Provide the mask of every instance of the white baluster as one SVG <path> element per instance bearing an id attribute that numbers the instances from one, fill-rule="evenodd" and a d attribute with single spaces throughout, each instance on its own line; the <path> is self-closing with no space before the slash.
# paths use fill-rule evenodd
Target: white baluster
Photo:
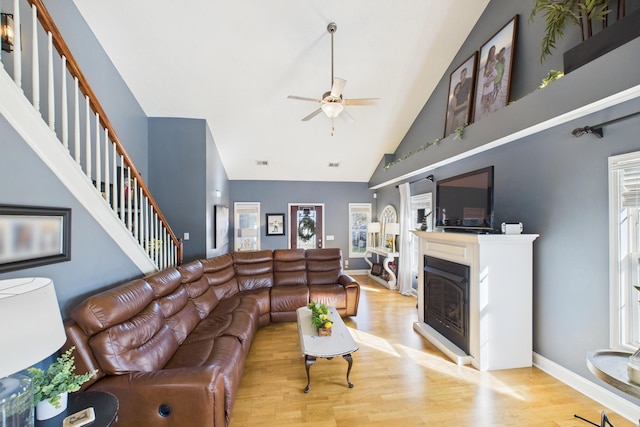
<path id="1" fill-rule="evenodd" d="M 127 171 L 126 186 L 127 190 L 126 201 L 127 214 L 126 218 L 127 218 L 126 222 L 128 230 L 132 233 L 132 198 L 133 200 L 131 181 L 131 171 L 130 167 L 127 167 Z"/>
<path id="2" fill-rule="evenodd" d="M 95 132 L 96 130 L 95 145 L 95 156 L 96 168 L 95 177 L 97 191 L 101 193 L 102 182 L 101 163 L 100 137 L 101 128 L 100 127 L 100 117 L 98 113 L 95 114 L 96 127 Z"/>
<path id="3" fill-rule="evenodd" d="M 154 262 L 158 267 L 159 262 L 160 238 L 160 236 L 158 226 L 158 217 L 157 212 L 154 212 Z"/>
<path id="4" fill-rule="evenodd" d="M 167 259 L 168 251 L 168 244 L 169 246 L 168 234 L 166 228 L 164 228 L 164 239 L 163 258 L 163 265 L 162 269 L 167 268 L 168 264 L 168 257 Z"/>
<path id="5" fill-rule="evenodd" d="M 145 232 L 145 246 L 148 257 L 151 253 L 150 236 L 151 232 L 150 225 L 150 214 L 149 216 L 150 206 L 148 198 L 149 197 L 145 197 L 145 210 L 144 214 Z"/>
<path id="6" fill-rule="evenodd" d="M 68 150 L 69 146 L 68 141 L 68 100 L 67 85 L 66 62 L 66 58 L 63 54 L 62 58 L 61 77 L 61 112 L 62 138 L 63 146 Z"/>
<path id="7" fill-rule="evenodd" d="M 155 225 L 154 216 L 155 214 L 153 205 L 150 205 L 150 246 L 151 250 L 150 253 L 150 257 L 155 264 L 155 236 L 156 238 L 155 228 L 154 223 Z"/>
<path id="8" fill-rule="evenodd" d="M 80 164 L 80 133 L 79 102 L 79 82 L 77 76 L 74 79 L 74 136 L 74 157 L 77 163 Z"/>
<path id="9" fill-rule="evenodd" d="M 119 188 L 120 202 L 119 207 L 120 215 L 120 219 L 125 222 L 124 216 L 125 210 L 125 203 L 124 186 L 125 182 L 124 169 L 124 160 L 121 154 L 120 159 L 121 168 L 120 166 L 120 179 Z"/>
<path id="10" fill-rule="evenodd" d="M 92 176 L 92 155 L 91 150 L 91 124 L 90 122 L 91 116 L 89 96 L 85 95 L 85 159 L 85 168 L 86 174 L 91 180 Z"/>
<path id="11" fill-rule="evenodd" d="M 22 61 L 21 32 L 20 15 L 19 0 L 14 0 L 13 12 L 14 18 L 14 44 L 13 57 L 14 63 L 13 67 L 14 71 L 14 81 L 20 89 L 22 86 L 22 66 L 21 68 Z"/>
<path id="12" fill-rule="evenodd" d="M 140 187 L 138 196 L 139 202 L 139 209 L 137 214 L 138 216 L 138 227 L 137 227 L 139 231 L 138 236 L 138 241 L 140 245 L 144 248 L 144 193 L 142 187 Z"/>
<path id="13" fill-rule="evenodd" d="M 118 180 L 117 175 L 117 159 L 116 144 L 112 142 L 112 150 L 113 154 L 112 159 L 112 175 L 113 179 L 112 194 L 112 203 L 111 205 L 114 212 L 118 213 L 117 206 L 118 206 L 117 201 L 118 188 L 117 184 Z"/>
<path id="14" fill-rule="evenodd" d="M 32 103 L 36 111 L 40 111 L 40 84 L 38 46 L 38 37 L 37 32 L 38 28 L 37 21 L 37 10 L 35 5 L 32 5 L 32 45 L 32 86 L 33 96 Z"/>
<path id="15" fill-rule="evenodd" d="M 104 166 L 105 174 L 104 178 L 105 186 L 105 198 L 109 203 L 110 199 L 110 195 L 111 191 L 109 171 L 109 138 L 108 129 L 105 128 L 104 159 Z"/>
<path id="16" fill-rule="evenodd" d="M 48 76 L 47 90 L 48 92 L 48 124 L 51 130 L 55 130 L 55 105 L 54 82 L 54 77 L 53 54 L 53 48 L 52 33 L 48 32 Z"/>
<path id="17" fill-rule="evenodd" d="M 138 191 L 137 178 L 134 176 L 132 184 L 132 214 L 131 212 L 132 220 L 133 236 L 137 241 L 139 236 L 138 229 Z"/>

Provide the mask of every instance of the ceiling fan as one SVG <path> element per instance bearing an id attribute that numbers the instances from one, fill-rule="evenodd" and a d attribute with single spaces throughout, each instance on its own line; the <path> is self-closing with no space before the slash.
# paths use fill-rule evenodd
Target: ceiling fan
<path id="1" fill-rule="evenodd" d="M 320 108 L 314 111 L 302 119 L 302 121 L 308 121 L 323 112 L 331 119 L 340 116 L 345 119 L 353 121 L 353 119 L 344 108 L 346 106 L 352 106 L 373 105 L 379 100 L 376 98 L 344 99 L 342 93 L 346 80 L 334 76 L 333 71 L 333 36 L 337 29 L 337 25 L 332 22 L 327 25 L 327 30 L 331 35 L 331 79 L 332 85 L 330 91 L 324 93 L 320 99 L 290 95 L 287 98 L 292 99 L 315 102 L 321 104 Z"/>

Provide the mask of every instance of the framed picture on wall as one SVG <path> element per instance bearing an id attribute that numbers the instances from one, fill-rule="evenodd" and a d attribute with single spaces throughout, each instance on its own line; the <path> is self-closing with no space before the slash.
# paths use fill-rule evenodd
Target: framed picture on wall
<path id="1" fill-rule="evenodd" d="M 477 51 L 472 56 L 451 73 L 450 78 L 444 136 L 446 137 L 454 132 L 463 125 L 470 123 L 471 119 L 473 100 L 473 90 L 475 83 L 477 56 Z"/>
<path id="2" fill-rule="evenodd" d="M 214 228 L 215 232 L 214 241 L 214 249 L 220 249 L 229 244 L 229 209 L 227 206 L 219 205 L 214 205 Z"/>
<path id="3" fill-rule="evenodd" d="M 481 47 L 479 59 L 478 72 L 475 94 L 475 103 L 473 120 L 476 121 L 485 116 L 500 109 L 508 104 L 509 100 L 513 59 L 514 57 L 518 18 L 517 15 L 502 28 Z"/>
<path id="4" fill-rule="evenodd" d="M 284 226 L 285 215 L 284 213 L 272 214 L 274 213 L 269 214 L 269 212 L 266 216 L 266 236 L 273 235 L 285 235 L 285 224 Z"/>
<path id="5" fill-rule="evenodd" d="M 0 210 L 0 272 L 5 272 L 71 260 L 71 209 L 63 208 L 1 205 Z"/>

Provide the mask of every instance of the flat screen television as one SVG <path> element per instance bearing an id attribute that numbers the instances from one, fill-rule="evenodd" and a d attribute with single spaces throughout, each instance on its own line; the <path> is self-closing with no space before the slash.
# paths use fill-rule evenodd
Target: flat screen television
<path id="1" fill-rule="evenodd" d="M 485 168 L 437 181 L 436 186 L 436 207 L 435 226 L 448 231 L 491 232 L 493 228 L 493 166 Z"/>

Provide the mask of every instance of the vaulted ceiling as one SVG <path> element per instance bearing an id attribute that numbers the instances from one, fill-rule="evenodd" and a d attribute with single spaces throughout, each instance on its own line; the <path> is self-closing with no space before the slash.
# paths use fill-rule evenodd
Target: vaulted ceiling
<path id="1" fill-rule="evenodd" d="M 367 182 L 384 154 L 394 152 L 490 0 L 243 0 L 239 1 L 197 0 L 172 1 L 164 0 L 73 0 L 145 112 L 150 117 L 181 117 L 206 119 L 229 178 L 233 180 L 278 180 Z M 380 98 L 375 106 L 346 106 L 353 123 L 336 117 L 333 121 L 322 113 L 306 123 L 300 120 L 319 107 L 317 103 L 288 99 L 288 95 L 318 98 L 331 89 L 331 37 L 326 28 L 330 21 L 337 24 L 334 40 L 334 74 L 347 81 L 343 94 L 344 98 Z"/>

